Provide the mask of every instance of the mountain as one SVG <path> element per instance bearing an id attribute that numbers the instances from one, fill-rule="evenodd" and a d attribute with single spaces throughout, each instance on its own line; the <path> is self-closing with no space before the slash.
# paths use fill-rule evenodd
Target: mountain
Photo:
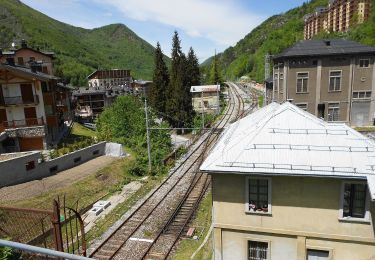
<path id="1" fill-rule="evenodd" d="M 264 80 L 264 70 L 265 56 L 267 53 L 272 54 L 277 54 L 286 48 L 290 47 L 298 41 L 303 39 L 303 35 L 304 25 L 303 16 L 312 12 L 319 6 L 327 6 L 328 0 L 313 0 L 303 4 L 302 6 L 292 9 L 285 13 L 273 16 L 268 19 L 252 31 L 237 43 L 234 47 L 230 47 L 218 55 L 222 72 L 225 78 L 230 79 L 235 79 L 244 75 L 250 76 L 251 78 L 260 82 Z M 317 36 L 319 38 L 336 38 L 336 37 L 352 39 L 368 45 L 375 46 L 375 0 L 372 0 L 372 10 L 369 20 L 365 23 L 352 28 L 349 32 L 345 33 L 322 34 Z M 212 60 L 212 57 L 202 63 L 202 70 L 207 72 Z"/>
<path id="2" fill-rule="evenodd" d="M 50 50 L 55 52 L 56 56 L 55 65 L 57 74 L 65 79 L 75 85 L 84 85 L 86 82 L 86 76 L 96 69 L 105 69 L 118 68 L 131 69 L 134 77 L 150 80 L 152 77 L 154 62 L 154 47 L 142 39 L 127 27 L 122 24 L 113 24 L 90 30 L 72 26 L 53 19 L 31 8 L 17 0 L 0 0 L 0 46 L 4 49 L 9 48 L 12 42 L 14 41 L 19 43 L 21 39 L 25 39 L 29 46 L 43 50 Z M 166 62 L 170 63 L 168 57 Z"/>

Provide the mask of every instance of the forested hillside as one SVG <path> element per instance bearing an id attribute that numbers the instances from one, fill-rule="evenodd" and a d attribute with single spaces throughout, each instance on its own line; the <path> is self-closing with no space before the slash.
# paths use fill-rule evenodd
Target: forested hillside
<path id="1" fill-rule="evenodd" d="M 264 58 L 266 53 L 273 54 L 278 54 L 284 49 L 303 39 L 303 33 L 304 25 L 303 16 L 312 12 L 317 6 L 327 6 L 328 0 L 312 0 L 283 14 L 273 16 L 268 19 L 242 39 L 233 47 L 227 49 L 218 55 L 223 75 L 227 79 L 235 79 L 244 75 L 250 76 L 253 80 L 262 81 L 264 78 Z M 375 0 L 372 0 L 372 13 L 368 22 L 354 27 L 347 33 L 340 33 L 328 35 L 324 34 L 316 36 L 323 38 L 345 37 L 351 39 L 370 45 L 375 46 L 375 16 L 374 14 Z M 202 64 L 202 69 L 208 72 L 212 57 Z"/>
<path id="2" fill-rule="evenodd" d="M 84 85 L 86 81 L 85 77 L 95 69 L 99 68 L 103 69 L 118 68 L 131 69 L 134 77 L 146 79 L 152 79 L 154 47 L 139 37 L 123 24 L 114 24 L 91 30 L 75 27 L 55 20 L 29 7 L 17 0 L 0 0 L 0 46 L 4 49 L 9 48 L 13 41 L 19 43 L 21 39 L 26 39 L 29 45 L 35 48 L 39 47 L 42 50 L 53 50 L 56 54 L 56 62 L 57 74 L 64 75 L 65 79 L 75 85 Z M 169 63 L 170 59 L 165 59 Z"/>

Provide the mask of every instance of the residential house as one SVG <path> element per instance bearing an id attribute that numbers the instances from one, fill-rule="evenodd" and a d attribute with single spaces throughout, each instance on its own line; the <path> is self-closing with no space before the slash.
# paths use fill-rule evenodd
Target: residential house
<path id="1" fill-rule="evenodd" d="M 322 32 L 344 32 L 354 25 L 363 23 L 368 20 L 371 9 L 371 0 L 329 0 L 328 7 L 317 7 L 314 12 L 314 13 L 306 15 L 304 18 L 305 25 L 304 26 L 304 39 L 310 39 L 314 36 Z"/>
<path id="2" fill-rule="evenodd" d="M 199 113 L 217 113 L 220 109 L 220 85 L 206 85 L 202 86 L 191 86 L 190 93 L 191 91 L 192 97 L 192 104 L 194 111 L 198 112 Z"/>
<path id="3" fill-rule="evenodd" d="M 1 135 L 0 142 L 0 152 L 11 152 L 46 149 L 48 145 L 58 141 L 64 128 L 64 120 L 68 119 L 69 103 L 69 90 L 63 85 L 57 86 L 59 78 L 54 76 L 52 63 L 53 55 L 51 52 L 43 52 L 29 48 L 24 40 L 20 49 L 8 51 L 0 52 L 0 131 Z M 63 117 L 65 112 L 66 118 Z"/>
<path id="4" fill-rule="evenodd" d="M 374 120 L 375 104 L 375 48 L 363 45 L 352 41 L 341 39 L 333 40 L 313 40 L 301 41 L 281 53 L 273 58 L 274 65 L 273 74 L 273 100 L 280 102 L 287 101 L 292 102 L 301 108 L 327 121 L 338 121 L 358 126 L 365 125 L 372 125 Z"/>
<path id="5" fill-rule="evenodd" d="M 273 103 L 234 123 L 225 131 L 200 168 L 200 170 L 211 175 L 213 206 L 212 210 L 214 253 L 214 259 L 285 260 L 328 260 L 367 260 L 375 258 L 375 170 L 375 143 L 346 125 L 341 123 L 328 123 L 286 101 L 282 105 Z"/>

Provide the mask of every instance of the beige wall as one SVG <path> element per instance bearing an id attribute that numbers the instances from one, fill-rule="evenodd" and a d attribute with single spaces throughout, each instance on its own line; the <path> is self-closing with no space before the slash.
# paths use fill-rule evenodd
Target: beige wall
<path id="1" fill-rule="evenodd" d="M 375 256 L 375 239 L 373 221 L 373 215 L 375 214 L 374 203 L 371 204 L 371 223 L 352 223 L 339 221 L 340 194 L 342 181 L 340 179 L 303 177 L 272 177 L 272 215 L 260 215 L 245 213 L 245 183 L 246 177 L 242 175 L 235 175 L 213 174 L 213 219 L 215 227 L 215 248 L 218 256 L 223 253 L 224 259 L 245 259 L 246 253 L 246 242 L 250 236 L 271 242 L 271 249 L 272 259 L 297 259 L 297 253 L 298 237 L 302 238 L 304 244 L 300 253 L 305 252 L 306 244 L 313 248 L 325 245 L 333 250 L 334 259 L 370 259 Z M 353 250 L 359 254 L 357 258 L 346 258 L 345 255 L 351 255 Z M 237 255 L 238 258 L 225 257 L 232 254 Z M 279 251 L 283 253 L 275 255 Z"/>
<path id="2" fill-rule="evenodd" d="M 202 112 L 202 109 L 204 112 L 211 113 L 216 112 L 218 108 L 219 100 L 218 93 L 216 92 L 211 92 L 209 93 L 199 93 L 192 93 L 192 104 L 194 111 L 198 112 Z M 204 106 L 205 101 L 209 105 Z"/>
<path id="3" fill-rule="evenodd" d="M 300 58 L 285 60 L 284 65 L 289 61 L 289 66 L 285 65 L 287 69 L 286 74 L 284 71 L 284 80 L 286 84 L 287 93 L 283 95 L 278 91 L 274 91 L 274 100 L 280 102 L 292 99 L 294 104 L 303 103 L 308 103 L 307 111 L 318 116 L 318 112 L 317 107 L 319 103 L 325 103 L 325 119 L 328 120 L 328 103 L 339 103 L 340 109 L 340 116 L 339 121 L 352 123 L 350 116 L 351 112 L 352 91 L 372 91 L 373 97 L 375 92 L 375 69 L 374 65 L 375 59 L 373 56 L 364 55 L 355 57 L 345 56 L 341 57 L 305 58 Z M 308 93 L 296 93 L 297 75 L 298 72 L 309 72 L 308 89 Z M 341 91 L 329 91 L 330 71 L 336 71 L 342 71 L 341 84 Z M 372 125 L 375 109 L 375 100 L 373 98 L 366 101 L 371 102 L 370 106 L 371 108 L 365 121 L 364 125 Z M 370 59 L 370 65 L 367 69 L 359 67 L 359 59 Z M 277 65 L 274 69 L 274 75 L 283 69 L 282 65 L 278 70 Z"/>

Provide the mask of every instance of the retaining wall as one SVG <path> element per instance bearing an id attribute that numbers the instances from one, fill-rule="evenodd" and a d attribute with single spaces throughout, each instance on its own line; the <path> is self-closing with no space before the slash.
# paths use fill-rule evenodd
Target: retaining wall
<path id="1" fill-rule="evenodd" d="M 40 162 L 42 157 L 40 152 L 30 152 L 15 158 L 2 161 L 0 161 L 0 188 L 6 186 L 13 185 L 33 180 L 41 179 L 55 174 L 59 172 L 79 165 L 85 162 L 105 154 L 106 142 L 100 142 L 100 143 L 87 147 L 51 160 L 50 161 Z"/>

